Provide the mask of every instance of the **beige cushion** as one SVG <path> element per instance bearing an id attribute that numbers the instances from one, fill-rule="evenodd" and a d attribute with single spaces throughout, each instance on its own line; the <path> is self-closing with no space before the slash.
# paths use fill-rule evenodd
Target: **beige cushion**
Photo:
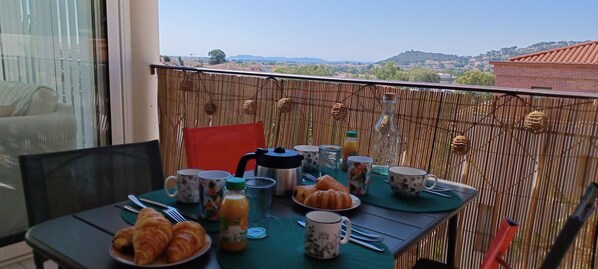
<path id="1" fill-rule="evenodd" d="M 6 106 L 10 105 L 14 106 L 13 116 L 35 115 L 53 112 L 55 108 L 55 104 L 58 99 L 58 94 L 53 90 L 45 86 L 36 84 L 28 84 L 15 81 L 0 81 L 0 106 Z"/>
<path id="2" fill-rule="evenodd" d="M 14 109 L 15 111 L 15 106 L 13 105 L 3 105 L 5 106 L 0 106 L 0 118 L 4 117 L 8 117 L 12 116 Z"/>
<path id="3" fill-rule="evenodd" d="M 58 97 L 56 92 L 48 88 L 42 87 L 35 91 L 31 97 L 27 112 L 26 111 L 25 115 L 36 115 L 49 113 L 54 112 L 56 104 Z"/>

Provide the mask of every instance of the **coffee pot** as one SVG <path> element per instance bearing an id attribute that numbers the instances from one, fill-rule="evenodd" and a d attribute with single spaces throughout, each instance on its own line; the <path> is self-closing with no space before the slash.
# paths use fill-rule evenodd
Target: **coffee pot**
<path id="1" fill-rule="evenodd" d="M 303 157 L 297 151 L 285 149 L 284 147 L 279 146 L 275 148 L 259 148 L 254 152 L 247 153 L 239 161 L 235 176 L 238 177 L 243 177 L 246 165 L 248 160 L 252 159 L 256 160 L 255 176 L 272 178 L 272 179 L 276 180 L 276 186 L 273 193 L 277 196 L 288 195 L 292 194 L 294 187 L 300 184 L 302 179 L 302 168 L 301 168 Z"/>

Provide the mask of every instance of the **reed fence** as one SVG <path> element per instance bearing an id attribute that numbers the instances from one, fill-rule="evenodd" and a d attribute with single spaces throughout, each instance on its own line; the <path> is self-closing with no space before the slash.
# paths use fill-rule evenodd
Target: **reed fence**
<path id="1" fill-rule="evenodd" d="M 456 262 L 460 268 L 477 268 L 502 217 L 509 216 L 521 225 L 506 259 L 515 268 L 538 268 L 560 229 L 577 204 L 587 184 L 598 181 L 598 96 L 563 93 L 552 93 L 492 88 L 462 87 L 439 84 L 398 83 L 356 80 L 342 80 L 284 75 L 151 66 L 157 70 L 160 141 L 166 173 L 171 175 L 179 168 L 186 166 L 181 128 L 225 125 L 263 121 L 268 146 L 280 145 L 289 148 L 301 144 L 341 144 L 347 130 L 357 130 L 359 134 L 359 152 L 368 156 L 373 126 L 380 114 L 382 94 L 393 91 L 398 97 L 396 117 L 406 149 L 401 153 L 400 164 L 422 168 L 444 179 L 469 185 L 479 190 L 479 197 L 461 212 L 459 218 Z M 562 263 L 562 268 L 594 268 L 596 261 L 596 243 L 598 218 L 594 215 L 586 224 Z M 410 268 L 419 256 L 443 261 L 447 246 L 445 224 L 396 258 L 396 268 Z M 535 134 L 523 128 L 526 114 L 538 110 L 548 115 L 549 128 L 545 133 Z M 471 151 L 463 156 L 453 153 L 450 146 L 453 138 L 461 134 L 471 139 Z M 347 118 L 339 121 L 332 119 L 331 108 L 337 102 L 343 102 L 348 108 Z M 294 107 L 287 113 L 278 112 L 275 104 L 283 97 L 289 97 Z M 242 107 L 245 100 L 254 100 L 258 107 L 255 115 L 244 114 Z M 217 105 L 216 113 L 209 115 L 204 111 L 204 105 L 211 101 Z"/>

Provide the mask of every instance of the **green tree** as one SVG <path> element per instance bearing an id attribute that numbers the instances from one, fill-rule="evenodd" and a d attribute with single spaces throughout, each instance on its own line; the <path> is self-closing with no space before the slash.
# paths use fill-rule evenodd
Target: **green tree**
<path id="1" fill-rule="evenodd" d="M 399 80 L 401 71 L 399 67 L 395 67 L 393 62 L 387 62 L 383 64 L 379 67 L 375 67 L 370 70 L 371 74 L 375 76 L 377 79 L 382 80 Z"/>
<path id="2" fill-rule="evenodd" d="M 182 58 L 182 57 L 179 56 L 178 59 L 180 66 L 184 66 L 184 62 Z"/>
<path id="3" fill-rule="evenodd" d="M 329 68 L 324 65 L 303 65 L 301 66 L 291 66 L 281 67 L 274 70 L 274 72 L 280 73 L 293 74 L 303 75 L 322 76 L 332 76 L 332 72 Z"/>
<path id="4" fill-rule="evenodd" d="M 171 60 L 169 56 L 163 56 L 164 63 L 165 62 L 170 62 Z"/>
<path id="5" fill-rule="evenodd" d="M 464 73 L 457 78 L 456 81 L 459 84 L 475 85 L 490 86 L 494 86 L 495 82 L 495 76 L 493 73 L 480 71 L 481 70 L 471 70 Z"/>
<path id="6" fill-rule="evenodd" d="M 213 49 L 215 50 L 211 50 L 208 54 L 209 57 L 210 55 L 209 64 L 211 65 L 218 64 L 226 62 L 226 55 L 223 50 L 217 49 Z"/>
<path id="7" fill-rule="evenodd" d="M 416 68 L 408 71 L 408 80 L 410 81 L 425 82 L 431 82 L 436 83 L 440 82 L 440 77 L 434 70 L 426 68 Z"/>

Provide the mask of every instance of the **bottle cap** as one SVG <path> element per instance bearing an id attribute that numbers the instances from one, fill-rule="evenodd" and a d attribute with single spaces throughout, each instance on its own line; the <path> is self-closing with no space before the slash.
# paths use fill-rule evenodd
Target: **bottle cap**
<path id="1" fill-rule="evenodd" d="M 236 177 L 231 177 L 227 179 L 226 180 L 226 189 L 231 190 L 241 190 L 245 189 L 245 179 Z"/>
<path id="2" fill-rule="evenodd" d="M 346 137 L 351 137 L 356 138 L 357 136 L 357 131 L 352 130 L 348 130 L 350 131 L 347 131 L 346 135 L 348 136 Z"/>
<path id="3" fill-rule="evenodd" d="M 383 94 L 385 95 L 384 96 L 383 99 L 391 101 L 394 101 L 395 99 L 396 94 L 395 93 L 387 92 Z"/>

